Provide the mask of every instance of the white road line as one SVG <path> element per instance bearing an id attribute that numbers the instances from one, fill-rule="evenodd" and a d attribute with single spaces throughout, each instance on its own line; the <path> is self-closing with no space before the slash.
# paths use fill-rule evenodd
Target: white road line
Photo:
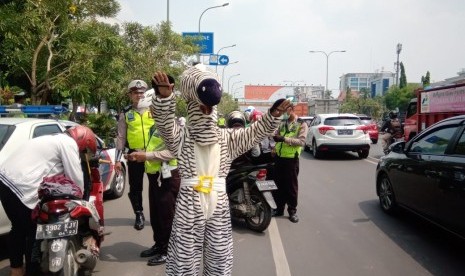
<path id="1" fill-rule="evenodd" d="M 291 275 L 289 266 L 280 235 L 277 225 L 276 221 L 273 217 L 268 228 L 269 232 L 270 241 L 271 241 L 272 252 L 276 270 L 276 276 L 289 276 Z"/>

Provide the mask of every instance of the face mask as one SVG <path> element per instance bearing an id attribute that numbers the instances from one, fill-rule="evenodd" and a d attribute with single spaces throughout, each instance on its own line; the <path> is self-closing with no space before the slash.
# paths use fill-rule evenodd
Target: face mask
<path id="1" fill-rule="evenodd" d="M 283 119 L 286 120 L 288 120 L 289 116 L 287 113 L 284 113 L 283 115 Z"/>

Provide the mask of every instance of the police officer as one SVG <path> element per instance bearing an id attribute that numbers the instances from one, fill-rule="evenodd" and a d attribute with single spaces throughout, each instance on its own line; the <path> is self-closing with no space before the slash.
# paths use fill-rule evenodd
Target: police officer
<path id="1" fill-rule="evenodd" d="M 149 196 L 150 218 L 155 244 L 150 248 L 141 252 L 140 257 L 154 257 L 149 259 L 147 265 L 152 266 L 162 264 L 166 262 L 168 244 L 174 216 L 176 198 L 179 191 L 180 183 L 180 178 L 176 160 L 166 147 L 155 126 L 152 126 L 150 138 L 145 152 L 134 152 L 128 155 L 128 159 L 134 159 L 139 162 L 145 162 L 145 172 L 147 173 L 149 182 Z"/>
<path id="2" fill-rule="evenodd" d="M 275 154 L 274 179 L 278 188 L 274 193 L 276 201 L 277 208 L 274 212 L 274 216 L 283 216 L 286 203 L 288 208 L 289 220 L 294 223 L 298 223 L 299 219 L 297 215 L 298 189 L 299 158 L 303 147 L 305 143 L 306 136 L 308 131 L 308 127 L 306 123 L 297 121 L 297 116 L 294 111 L 294 107 L 289 107 L 284 115 L 284 122 L 281 123 L 273 139 L 276 143 L 273 154 Z"/>
<path id="3" fill-rule="evenodd" d="M 148 107 L 139 107 L 138 104 L 142 100 L 147 89 L 147 84 L 142 80 L 135 79 L 131 81 L 128 86 L 128 95 L 131 101 L 131 105 L 125 108 L 119 117 L 118 124 L 118 132 L 116 144 L 116 161 L 115 168 L 117 172 L 121 172 L 121 158 L 125 147 L 129 148 L 128 154 L 135 152 L 145 152 L 150 137 L 149 132 L 151 128 L 154 124 L 154 120 Z M 144 228 L 145 218 L 143 212 L 142 196 L 144 171 L 145 171 L 144 163 L 138 162 L 135 160 L 128 159 L 127 166 L 128 164 L 129 191 L 128 195 L 134 212 L 136 217 L 134 227 L 137 231 Z"/>

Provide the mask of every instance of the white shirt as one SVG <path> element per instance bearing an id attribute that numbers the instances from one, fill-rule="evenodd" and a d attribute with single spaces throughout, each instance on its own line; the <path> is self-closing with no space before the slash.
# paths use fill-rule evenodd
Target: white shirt
<path id="1" fill-rule="evenodd" d="M 83 190 L 84 186 L 83 175 L 78 148 L 75 140 L 66 134 L 55 134 L 42 136 L 29 140 L 17 149 L 5 160 L 0 168 L 0 181 L 14 193 L 28 208 L 32 209 L 38 204 L 38 188 L 44 177 L 56 175 L 60 174 L 64 174 L 72 180 Z"/>

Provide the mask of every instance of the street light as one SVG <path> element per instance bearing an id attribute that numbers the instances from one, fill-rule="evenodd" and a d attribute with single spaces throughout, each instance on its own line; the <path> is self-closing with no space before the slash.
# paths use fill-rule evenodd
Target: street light
<path id="1" fill-rule="evenodd" d="M 233 83 L 231 87 L 230 91 L 227 92 L 231 93 L 231 91 L 234 91 L 234 86 L 239 83 L 242 83 L 242 81 L 237 81 Z M 228 89 L 229 91 L 229 86 Z"/>
<path id="2" fill-rule="evenodd" d="M 229 83 L 231 78 L 235 77 L 240 75 L 241 74 L 236 74 L 231 76 L 230 76 L 228 80 L 228 91 L 226 92 L 230 93 L 229 88 L 230 88 Z"/>
<path id="3" fill-rule="evenodd" d="M 220 51 L 226 48 L 236 47 L 235 46 L 237 45 L 235 44 L 232 45 L 223 47 L 218 50 L 216 56 L 217 54 L 217 60 L 219 57 L 219 55 Z M 217 73 L 218 64 L 218 60 L 217 61 L 215 70 Z"/>
<path id="4" fill-rule="evenodd" d="M 328 63 L 329 57 L 332 53 L 339 52 L 346 52 L 346 50 L 340 50 L 332 51 L 328 53 L 327 53 L 324 51 L 312 51 L 311 49 L 310 53 L 321 53 L 325 54 L 326 58 L 326 84 L 325 89 L 328 90 L 328 65 L 329 67 Z M 325 91 L 323 91 L 322 94 L 322 99 L 324 99 L 324 95 Z"/>
<path id="5" fill-rule="evenodd" d="M 226 65 L 223 67 L 222 76 L 222 80 L 221 84 L 223 88 L 224 86 L 224 76 L 225 68 L 230 65 L 235 64 L 239 63 L 237 62 L 239 61 L 233 61 L 235 62 L 231 62 Z"/>
<path id="6" fill-rule="evenodd" d="M 212 9 L 217 8 L 224 7 L 229 5 L 229 3 L 224 3 L 224 4 L 216 6 L 213 6 L 206 9 L 202 12 L 199 18 L 198 29 L 198 35 L 200 38 L 201 31 L 201 27 L 200 29 L 201 24 L 201 20 L 204 13 L 209 10 Z M 200 53 L 199 51 L 198 58 L 198 62 L 200 62 Z"/>

